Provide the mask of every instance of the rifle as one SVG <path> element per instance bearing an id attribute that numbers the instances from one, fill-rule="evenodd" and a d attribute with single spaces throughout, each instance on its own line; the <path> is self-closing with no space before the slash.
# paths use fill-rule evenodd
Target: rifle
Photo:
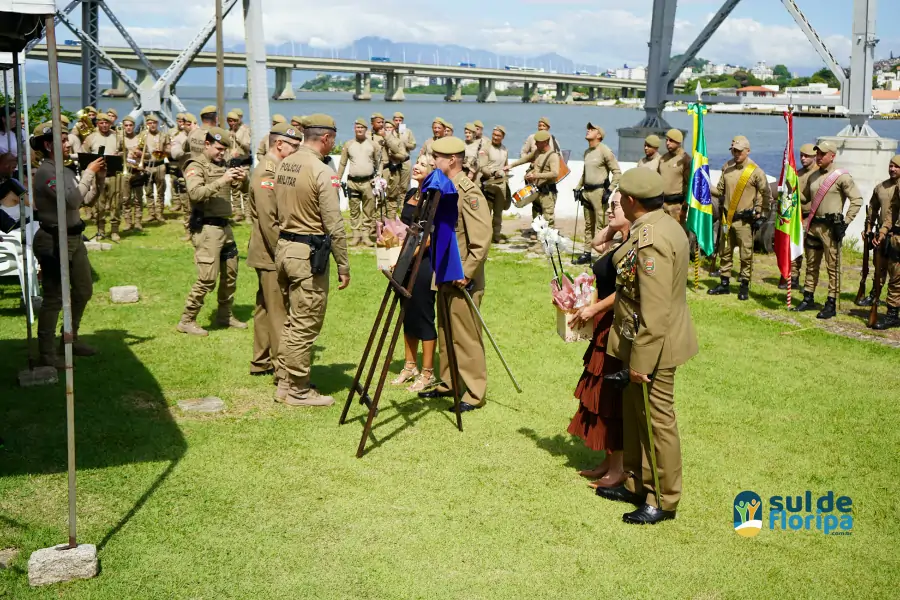
<path id="1" fill-rule="evenodd" d="M 874 248 L 873 255 L 874 270 L 872 294 L 872 303 L 870 309 L 867 326 L 872 329 L 878 321 L 877 310 L 880 300 L 880 296 L 883 288 L 886 272 L 887 257 L 885 251 L 891 243 L 891 236 L 890 232 L 879 246 Z"/>
<path id="2" fill-rule="evenodd" d="M 865 289 L 867 280 L 869 273 L 869 256 L 872 249 L 872 240 L 873 232 L 867 228 L 863 233 L 863 259 L 861 275 L 861 279 L 855 301 L 856 306 L 860 306 L 865 296 Z M 865 223 L 870 226 L 870 207 L 866 207 L 866 219 Z"/>

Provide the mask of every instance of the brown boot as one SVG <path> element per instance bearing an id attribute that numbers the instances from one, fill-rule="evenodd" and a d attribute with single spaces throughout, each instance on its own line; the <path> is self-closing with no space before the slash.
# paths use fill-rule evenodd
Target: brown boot
<path id="1" fill-rule="evenodd" d="M 280 379 L 277 383 L 277 387 L 274 396 L 275 402 L 283 402 L 288 396 L 291 387 L 290 380 L 286 379 Z"/>
<path id="2" fill-rule="evenodd" d="M 375 242 L 368 237 L 366 236 L 361 239 L 361 245 L 365 247 L 373 247 L 375 246 Z"/>
<path id="3" fill-rule="evenodd" d="M 66 368 L 65 359 L 55 353 L 43 353 L 38 357 L 38 366 L 49 366 L 57 369 L 58 370 L 63 370 Z"/>
<path id="4" fill-rule="evenodd" d="M 208 336 L 208 331 L 199 326 L 194 319 L 183 315 L 181 320 L 176 327 L 177 331 L 191 335 L 198 336 Z"/>
<path id="5" fill-rule="evenodd" d="M 119 242 L 120 240 L 119 229 L 118 225 L 113 225 L 112 227 L 111 225 L 111 230 L 110 239 L 114 242 Z"/>
<path id="6" fill-rule="evenodd" d="M 247 329 L 248 326 L 247 323 L 240 321 L 232 315 L 230 315 L 226 318 L 222 317 L 218 317 L 216 320 L 216 324 L 222 327 L 241 329 Z"/>
<path id="7" fill-rule="evenodd" d="M 287 397 L 281 400 L 275 400 L 290 406 L 323 407 L 331 406 L 335 403 L 334 398 L 330 396 L 321 395 L 315 388 L 310 388 L 306 390 L 301 390 L 291 385 Z"/>

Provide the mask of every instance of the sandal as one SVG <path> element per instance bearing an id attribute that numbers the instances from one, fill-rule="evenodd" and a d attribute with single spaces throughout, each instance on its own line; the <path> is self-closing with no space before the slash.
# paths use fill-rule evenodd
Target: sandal
<path id="1" fill-rule="evenodd" d="M 392 380 L 391 385 L 401 385 L 414 378 L 420 374 L 416 367 L 416 363 L 412 362 L 406 362 L 404 367 L 400 372 L 396 378 Z"/>
<path id="2" fill-rule="evenodd" d="M 407 391 L 412 392 L 420 392 L 434 386 L 438 383 L 433 369 L 423 369 L 412 385 L 407 388 Z"/>

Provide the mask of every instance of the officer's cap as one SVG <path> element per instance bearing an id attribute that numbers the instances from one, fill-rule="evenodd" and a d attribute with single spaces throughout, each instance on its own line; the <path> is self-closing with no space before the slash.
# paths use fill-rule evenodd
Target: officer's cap
<path id="1" fill-rule="evenodd" d="M 232 111 L 234 112 L 241 118 L 242 118 L 244 114 L 241 108 L 236 108 Z"/>
<path id="2" fill-rule="evenodd" d="M 470 131 L 474 133 L 476 132 L 476 126 L 472 123 L 466 123 L 464 127 L 464 129 Z"/>
<path id="3" fill-rule="evenodd" d="M 655 148 L 659 148 L 661 144 L 660 138 L 656 135 L 651 134 L 646 137 L 644 141 L 645 141 L 645 145 Z"/>
<path id="4" fill-rule="evenodd" d="M 146 123 L 155 122 L 159 123 L 159 119 L 156 115 L 150 114 L 145 117 L 144 120 Z"/>
<path id="5" fill-rule="evenodd" d="M 207 139 L 211 138 L 216 141 L 226 146 L 230 146 L 232 141 L 231 134 L 227 131 L 219 127 L 212 127 L 207 130 Z"/>
<path id="6" fill-rule="evenodd" d="M 474 127 L 482 128 L 483 130 L 484 126 L 484 125 L 482 121 L 480 120 L 476 120 L 472 123 L 476 126 Z"/>
<path id="7" fill-rule="evenodd" d="M 449 155 L 464 153 L 465 151 L 465 142 L 459 138 L 454 136 L 449 136 L 438 139 L 432 144 L 432 149 L 434 153 Z"/>
<path id="8" fill-rule="evenodd" d="M 594 129 L 600 132 L 601 138 L 605 138 L 605 130 L 601 127 L 598 125 L 593 124 L 592 122 L 588 122 L 586 126 L 587 129 Z"/>
<path id="9" fill-rule="evenodd" d="M 818 152 L 827 153 L 837 153 L 837 148 L 834 143 L 829 141 L 825 141 L 817 144 L 814 149 Z"/>
<path id="10" fill-rule="evenodd" d="M 803 144 L 800 148 L 800 154 L 808 156 L 815 156 L 816 153 L 814 144 Z"/>
<path id="11" fill-rule="evenodd" d="M 135 120 L 130 116 L 126 116 L 122 118 L 122 123 L 130 123 L 135 124 Z"/>
<path id="12" fill-rule="evenodd" d="M 406 118 L 405 117 L 402 112 L 398 112 L 400 111 L 393 113 L 393 117 L 394 119 L 399 118 L 402 120 Z"/>
<path id="13" fill-rule="evenodd" d="M 217 107 L 213 105 L 208 105 L 201 109 L 200 114 L 201 118 L 205 115 L 212 115 L 217 114 Z"/>
<path id="14" fill-rule="evenodd" d="M 731 143 L 731 149 L 742 150 L 750 150 L 750 143 L 748 137 L 741 135 L 739 135 L 734 137 Z"/>
<path id="15" fill-rule="evenodd" d="M 550 122 L 548 118 L 546 117 L 540 117 L 538 121 L 539 123 L 543 123 L 544 124 L 548 127 L 550 127 Z"/>
<path id="16" fill-rule="evenodd" d="M 185 113 L 179 112 L 176 116 L 176 120 L 184 120 Z"/>
<path id="17" fill-rule="evenodd" d="M 494 130 L 498 130 L 504 134 L 504 137 L 506 134 L 506 130 L 504 126 L 500 125 L 496 125 L 494 128 Z"/>
<path id="18" fill-rule="evenodd" d="M 368 128 L 368 123 L 362 118 L 358 118 L 354 121 L 354 125 L 361 125 L 367 128 Z"/>
<path id="19" fill-rule="evenodd" d="M 67 126 L 71 123 L 69 119 L 66 115 L 62 114 L 60 118 L 62 124 Z"/>
<path id="20" fill-rule="evenodd" d="M 290 138 L 298 141 L 302 141 L 301 136 L 302 132 L 298 130 L 293 126 L 285 123 L 274 124 L 269 133 Z"/>
<path id="21" fill-rule="evenodd" d="M 287 122 L 286 118 L 283 115 L 279 114 L 274 114 L 272 118 L 272 123 L 274 124 L 279 123 L 283 123 Z"/>
<path id="22" fill-rule="evenodd" d="M 109 122 L 111 123 L 113 119 L 107 114 L 105 113 L 98 113 L 97 119 L 98 123 L 100 121 Z"/>
<path id="23" fill-rule="evenodd" d="M 325 114 L 319 113 L 307 116 L 303 127 L 310 128 L 325 128 L 337 131 L 337 129 L 333 118 Z"/>
<path id="24" fill-rule="evenodd" d="M 295 115 L 291 117 L 291 122 L 292 124 L 296 122 L 302 126 L 304 118 L 303 116 Z"/>
<path id="25" fill-rule="evenodd" d="M 107 108 L 106 114 L 110 115 L 114 117 L 118 117 L 118 115 L 117 111 L 113 108 L 109 108 L 108 110 Z"/>
<path id="26" fill-rule="evenodd" d="M 191 113 L 185 113 L 184 118 L 185 121 L 190 123 L 197 124 L 197 120 L 196 116 Z"/>
<path id="27" fill-rule="evenodd" d="M 226 119 L 230 119 L 239 120 L 240 118 L 236 112 L 235 111 L 231 111 L 227 113 L 226 118 Z"/>
<path id="28" fill-rule="evenodd" d="M 684 139 L 684 136 L 681 130 L 673 128 L 669 130 L 666 134 L 666 138 L 672 141 L 679 143 L 683 143 Z"/>
<path id="29" fill-rule="evenodd" d="M 544 142 L 550 140 L 550 134 L 546 131 L 541 131 L 535 132 L 534 137 L 534 142 Z"/>
<path id="30" fill-rule="evenodd" d="M 619 189 L 622 194 L 641 200 L 656 198 L 663 195 L 663 181 L 660 174 L 649 169 L 639 168 L 633 168 L 623 173 L 619 180 Z"/>
<path id="31" fill-rule="evenodd" d="M 36 126 L 33 132 L 33 137 L 41 137 L 45 136 L 52 135 L 52 122 L 48 121 Z"/>
<path id="32" fill-rule="evenodd" d="M 891 164 L 896 165 L 894 166 L 900 167 L 900 155 L 896 155 L 890 160 Z"/>
<path id="33" fill-rule="evenodd" d="M 379 119 L 379 118 L 383 120 L 384 118 L 382 114 L 378 112 L 376 112 L 371 115 L 370 119 L 374 121 L 375 119 Z"/>

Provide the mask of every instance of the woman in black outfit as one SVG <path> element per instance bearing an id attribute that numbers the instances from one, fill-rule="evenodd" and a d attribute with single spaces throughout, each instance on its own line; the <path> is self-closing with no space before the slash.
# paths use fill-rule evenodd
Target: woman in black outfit
<path id="1" fill-rule="evenodd" d="M 403 369 L 392 382 L 393 385 L 401 385 L 409 381 L 414 380 L 407 390 L 413 392 L 422 391 L 437 384 L 433 366 L 437 332 L 435 326 L 435 304 L 436 292 L 432 290 L 433 271 L 430 250 L 424 252 L 409 299 L 405 299 L 404 332 L 405 364 Z M 401 213 L 401 221 L 408 226 L 412 224 L 420 199 L 418 187 L 408 191 Z M 420 184 L 434 170 L 424 159 L 414 165 L 411 176 Z M 422 343 L 422 372 L 417 369 L 417 352 L 420 339 Z"/>

